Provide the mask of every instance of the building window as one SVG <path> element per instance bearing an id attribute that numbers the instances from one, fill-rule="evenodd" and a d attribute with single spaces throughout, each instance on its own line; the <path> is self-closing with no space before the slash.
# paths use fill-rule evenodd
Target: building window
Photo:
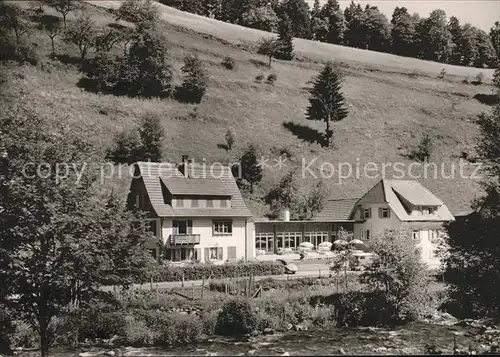
<path id="1" fill-rule="evenodd" d="M 180 248 L 167 248 L 165 251 L 165 259 L 168 261 L 178 262 L 181 261 L 189 261 L 198 260 L 197 253 L 196 249 L 187 247 L 184 247 Z"/>
<path id="2" fill-rule="evenodd" d="M 149 229 L 153 234 L 155 237 L 158 236 L 157 227 L 157 221 L 155 220 L 151 220 L 153 221 L 148 221 L 149 225 Z"/>
<path id="3" fill-rule="evenodd" d="M 207 199 L 206 202 L 206 207 L 212 208 L 213 206 L 213 200 L 211 199 Z"/>
<path id="4" fill-rule="evenodd" d="M 216 235 L 228 235 L 232 234 L 232 221 L 213 221 L 213 234 Z"/>
<path id="5" fill-rule="evenodd" d="M 416 231 L 413 231 L 413 239 L 418 240 L 420 237 L 420 232 L 418 230 L 414 230 Z"/>
<path id="6" fill-rule="evenodd" d="M 379 218 L 390 218 L 390 209 L 388 208 L 380 208 L 379 211 Z"/>
<path id="7" fill-rule="evenodd" d="M 205 260 L 223 260 L 223 248 L 221 247 L 215 247 L 211 248 L 205 248 Z"/>
<path id="8" fill-rule="evenodd" d="M 370 238 L 370 230 L 361 230 L 361 239 L 369 240 Z"/>
<path id="9" fill-rule="evenodd" d="M 192 207 L 198 207 L 199 205 L 198 199 L 192 199 L 191 204 Z"/>
<path id="10" fill-rule="evenodd" d="M 184 200 L 182 199 L 176 199 L 176 207 L 184 207 Z"/>
<path id="11" fill-rule="evenodd" d="M 220 207 L 223 208 L 227 208 L 227 200 L 225 199 L 221 199 L 220 202 Z"/>
<path id="12" fill-rule="evenodd" d="M 370 219 L 371 217 L 371 208 L 367 208 L 363 209 L 362 219 Z"/>
<path id="13" fill-rule="evenodd" d="M 191 220 L 174 220 L 173 223 L 173 230 L 174 234 L 192 234 L 193 221 Z"/>
<path id="14" fill-rule="evenodd" d="M 274 247 L 274 234 L 272 233 L 256 233 L 255 235 L 255 239 L 256 249 L 262 251 L 273 251 Z"/>
<path id="15" fill-rule="evenodd" d="M 135 208 L 140 208 L 140 195 L 136 195 L 135 198 Z"/>
<path id="16" fill-rule="evenodd" d="M 369 240 L 370 238 L 370 230 L 366 230 L 366 239 Z"/>

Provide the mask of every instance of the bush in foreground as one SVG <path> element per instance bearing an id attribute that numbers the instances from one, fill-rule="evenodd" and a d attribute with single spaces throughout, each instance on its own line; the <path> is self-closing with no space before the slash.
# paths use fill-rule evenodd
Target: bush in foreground
<path id="1" fill-rule="evenodd" d="M 361 280 L 369 285 L 374 294 L 383 298 L 383 304 L 390 306 L 395 316 L 390 319 L 404 323 L 414 321 L 427 312 L 430 300 L 428 290 L 431 280 L 426 266 L 421 260 L 421 252 L 417 246 L 418 242 L 413 239 L 412 232 L 408 230 L 401 230 L 397 231 L 387 231 L 375 237 L 371 242 L 373 251 L 377 257 L 367 271 L 362 275 Z"/>
<path id="2" fill-rule="evenodd" d="M 247 300 L 241 299 L 233 299 L 226 302 L 223 306 L 217 317 L 217 322 L 215 328 L 216 333 L 223 336 L 228 336 L 241 335 L 253 332 L 257 327 L 257 317 L 254 306 Z"/>

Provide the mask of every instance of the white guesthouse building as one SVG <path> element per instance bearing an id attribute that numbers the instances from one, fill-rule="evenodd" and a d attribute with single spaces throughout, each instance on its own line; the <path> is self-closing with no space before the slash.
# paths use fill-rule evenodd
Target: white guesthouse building
<path id="1" fill-rule="evenodd" d="M 246 206 L 229 167 L 218 166 L 209 169 L 204 166 L 191 163 L 183 157 L 183 163 L 179 165 L 163 163 L 139 162 L 135 164 L 135 173 L 130 188 L 127 206 L 139 208 L 148 213 L 148 221 L 156 239 L 147 245 L 153 257 L 173 261 L 197 260 L 202 262 L 248 260 L 254 258 L 254 226 L 251 213 Z M 163 246 L 157 242 L 163 242 Z"/>

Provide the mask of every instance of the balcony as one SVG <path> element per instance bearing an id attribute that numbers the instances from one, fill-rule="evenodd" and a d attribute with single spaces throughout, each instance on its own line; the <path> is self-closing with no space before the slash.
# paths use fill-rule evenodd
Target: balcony
<path id="1" fill-rule="evenodd" d="M 186 244 L 191 245 L 200 243 L 200 234 L 173 234 L 169 236 L 169 241 L 170 245 L 182 245 Z"/>

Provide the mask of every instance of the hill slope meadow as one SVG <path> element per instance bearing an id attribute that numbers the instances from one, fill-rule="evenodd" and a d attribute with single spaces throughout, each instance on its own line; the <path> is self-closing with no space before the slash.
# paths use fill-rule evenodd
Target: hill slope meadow
<path id="1" fill-rule="evenodd" d="M 68 123 L 89 122 L 98 126 L 99 132 L 96 139 L 103 151 L 113 144 L 111 138 L 121 130 L 133 127 L 139 118 L 149 111 L 161 116 L 166 133 L 164 148 L 165 161 L 179 162 L 181 155 L 187 155 L 199 162 L 234 162 L 250 143 L 255 144 L 272 166 L 278 156 L 287 153 L 288 157 L 281 169 L 274 167 L 265 168 L 263 180 L 252 197 L 247 197 L 249 205 L 256 217 L 261 217 L 267 209 L 259 199 L 274 186 L 288 170 L 308 166 L 318 178 L 322 171 L 330 196 L 336 198 L 359 197 L 382 177 L 380 166 L 398 163 L 407 169 L 413 161 L 405 157 L 425 133 L 433 139 L 434 149 L 430 160 L 439 166 L 428 171 L 428 177 L 418 179 L 446 203 L 454 213 L 468 210 L 473 199 L 481 195 L 479 180 L 471 176 L 476 166 L 469 165 L 459 173 L 459 157 L 473 157 L 478 131 L 475 121 L 478 115 L 490 108 L 477 99 L 491 94 L 492 71 L 458 67 L 299 39 L 295 40 L 297 61 L 273 61 L 271 69 L 264 65 L 268 59 L 255 53 L 256 41 L 271 34 L 209 19 L 159 5 L 162 15 L 159 31 L 164 31 L 170 46 L 169 54 L 174 72 L 174 82 L 180 83 L 182 60 L 185 55 L 196 53 L 205 64 L 210 75 L 209 90 L 199 105 L 182 104 L 172 99 L 140 99 L 90 93 L 76 85 L 82 76 L 72 62 L 50 59 L 50 40 L 42 31 L 33 33 L 42 62 L 36 66 L 11 67 L 9 72 L 12 94 L 22 89 L 27 103 L 37 110 L 67 113 Z M 307 121 L 304 114 L 307 107 L 309 82 L 320 70 L 327 59 L 338 62 L 343 78 L 343 88 L 349 108 L 349 116 L 344 121 L 334 124 L 335 148 L 323 148 L 302 135 L 306 130 L 324 132 L 324 123 Z M 84 8 L 98 26 L 107 26 L 115 21 L 109 9 L 120 5 L 117 1 L 91 1 Z M 77 49 L 59 39 L 56 43 L 57 53 L 66 57 L 77 56 Z M 222 146 L 227 129 L 235 133 L 234 149 L 227 151 Z M 256 82 L 255 77 L 261 74 L 267 77 L 271 72 L 278 76 L 274 85 Z M 225 56 L 231 56 L 236 62 L 235 70 L 226 70 L 220 63 Z M 411 169 L 412 176 L 396 177 L 408 179 L 423 177 L 425 169 L 414 165 Z M 305 191 L 317 180 L 308 170 L 302 182 Z M 480 71 L 484 74 L 484 84 L 472 85 L 462 81 L 471 82 Z M 378 169 L 356 175 L 356 169 L 368 163 Z M 129 182 L 126 176 L 119 181 L 123 191 L 127 191 Z M 337 169 L 342 162 L 344 178 L 340 179 Z M 445 79 L 437 78 L 443 67 L 447 73 Z M 386 177 L 390 178 L 395 172 L 388 167 Z M 347 165 L 351 165 L 354 174 L 349 176 Z M 56 15 L 52 9 L 45 9 L 46 13 Z M 70 14 L 69 21 L 73 21 L 75 14 Z"/>

